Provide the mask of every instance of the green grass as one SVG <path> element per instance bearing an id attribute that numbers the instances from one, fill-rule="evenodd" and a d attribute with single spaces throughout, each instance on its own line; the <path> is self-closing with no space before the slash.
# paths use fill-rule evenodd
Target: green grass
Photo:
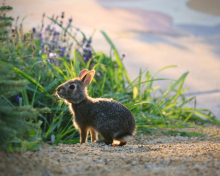
<path id="1" fill-rule="evenodd" d="M 192 136 L 205 135 L 201 133 L 196 133 L 178 130 L 185 128 L 204 128 L 203 124 L 207 123 L 220 124 L 212 112 L 206 109 L 199 109 L 195 107 L 187 107 L 188 103 L 195 100 L 195 97 L 186 97 L 183 93 L 187 90 L 182 88 L 189 72 L 184 73 L 178 80 L 170 80 L 170 84 L 168 89 L 164 91 L 158 86 L 154 87 L 158 81 L 163 81 L 168 79 L 156 77 L 158 73 L 175 66 L 171 65 L 163 68 L 154 74 L 151 73 L 147 70 L 141 71 L 135 80 L 130 79 L 115 45 L 104 31 L 100 31 L 111 47 L 112 53 L 109 57 L 102 52 L 96 52 L 92 49 L 93 53 L 89 60 L 84 61 L 82 51 L 83 46 L 80 45 L 81 42 L 72 34 L 75 32 L 81 36 L 81 40 L 88 41 L 85 34 L 80 30 L 69 24 L 68 27 L 60 26 L 58 22 L 51 18 L 47 18 L 51 20 L 51 26 L 55 26 L 60 28 L 60 39 L 66 35 L 69 41 L 65 44 L 69 47 L 72 40 L 75 42 L 70 49 L 72 56 L 69 61 L 66 55 L 51 59 L 47 53 L 42 53 L 42 42 L 35 38 L 31 37 L 33 32 L 28 33 L 25 40 L 23 40 L 22 32 L 14 37 L 12 33 L 8 40 L 3 47 L 4 54 L 8 56 L 6 60 L 0 60 L 0 65 L 9 65 L 12 70 L 17 74 L 16 80 L 24 79 L 29 82 L 28 86 L 19 94 L 23 98 L 19 105 L 15 104 L 15 98 L 18 94 L 12 94 L 7 97 L 4 97 L 7 103 L 14 106 L 29 105 L 39 110 L 40 114 L 32 123 L 41 123 L 41 132 L 43 141 L 50 144 L 67 143 L 75 143 L 79 142 L 79 134 L 73 126 L 71 116 L 67 106 L 53 95 L 57 86 L 69 79 L 76 77 L 82 68 L 92 69 L 96 69 L 96 74 L 91 85 L 88 86 L 89 95 L 93 97 L 101 97 L 112 98 L 122 103 L 131 110 L 135 117 L 137 126 L 137 133 L 147 132 L 148 133 L 159 132 Z M 44 40 L 43 45 L 50 45 L 49 41 Z M 52 31 L 49 31 L 47 36 L 52 37 Z M 56 47 L 53 52 L 59 53 Z M 40 31 L 45 29 L 43 27 Z"/>

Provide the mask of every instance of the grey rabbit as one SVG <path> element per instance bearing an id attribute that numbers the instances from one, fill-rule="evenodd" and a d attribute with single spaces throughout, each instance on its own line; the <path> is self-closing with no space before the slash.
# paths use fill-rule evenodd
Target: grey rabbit
<path id="1" fill-rule="evenodd" d="M 56 91 L 59 98 L 65 99 L 65 103 L 69 105 L 69 108 L 73 115 L 73 122 L 75 127 L 79 130 L 80 134 L 80 142 L 83 143 L 87 142 L 87 137 L 90 130 L 91 137 L 91 142 L 103 142 L 106 144 L 110 144 L 119 146 L 126 145 L 127 141 L 132 139 L 135 129 L 135 122 L 134 117 L 129 109 L 120 103 L 112 99 L 98 98 L 91 98 L 87 93 L 87 88 L 86 86 L 90 84 L 95 74 L 95 70 L 88 71 L 87 69 L 83 69 L 80 73 L 78 78 L 71 79 L 57 87 Z M 103 139 L 98 140 L 98 133 Z"/>

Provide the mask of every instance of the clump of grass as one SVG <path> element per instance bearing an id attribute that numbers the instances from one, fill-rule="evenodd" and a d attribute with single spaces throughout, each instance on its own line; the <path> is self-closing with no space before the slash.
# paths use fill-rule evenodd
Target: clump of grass
<path id="1" fill-rule="evenodd" d="M 157 73 L 174 66 L 168 66 L 160 70 L 155 74 L 151 74 L 148 70 L 140 72 L 139 76 L 135 80 L 131 81 L 122 61 L 122 56 L 120 56 L 115 46 L 106 33 L 102 30 L 101 32 L 111 47 L 111 55 L 107 56 L 102 52 L 95 52 L 92 46 L 94 31 L 89 38 L 79 29 L 72 25 L 72 18 L 69 19 L 66 27 L 64 24 L 64 13 L 59 17 L 46 17 L 44 13 L 42 20 L 42 25 L 38 28 L 34 28 L 26 34 L 23 33 L 22 24 L 10 29 L 10 34 L 8 42 L 3 47 L 4 53 L 8 56 L 0 61 L 1 66 L 11 64 L 11 69 L 17 73 L 17 80 L 24 79 L 28 81 L 28 85 L 22 92 L 8 96 L 6 99 L 15 105 L 15 98 L 18 96 L 23 97 L 22 105 L 30 105 L 35 108 L 43 108 L 48 107 L 50 111 L 41 111 L 36 120 L 41 123 L 42 134 L 42 138 L 44 142 L 52 144 L 65 143 L 77 143 L 79 135 L 72 125 L 71 116 L 67 107 L 62 101 L 58 102 L 53 96 L 56 87 L 67 80 L 77 76 L 82 68 L 95 69 L 97 74 L 88 89 L 90 97 L 104 97 L 113 98 L 122 103 L 130 109 L 136 118 L 137 130 L 139 133 L 146 132 L 150 133 L 155 132 L 163 132 L 171 134 L 192 135 L 203 135 L 203 133 L 199 133 L 183 131 L 177 129 L 190 128 L 205 128 L 201 125 L 205 123 L 219 124 L 212 112 L 205 109 L 198 109 L 195 107 L 187 107 L 188 102 L 195 100 L 195 97 L 188 98 L 184 96 L 185 89 L 181 89 L 189 72 L 185 73 L 179 78 L 171 83 L 167 91 L 163 91 L 158 87 L 153 87 L 153 82 L 164 80 L 164 78 L 156 78 Z M 45 17 L 52 22 L 48 25 L 43 24 Z"/>

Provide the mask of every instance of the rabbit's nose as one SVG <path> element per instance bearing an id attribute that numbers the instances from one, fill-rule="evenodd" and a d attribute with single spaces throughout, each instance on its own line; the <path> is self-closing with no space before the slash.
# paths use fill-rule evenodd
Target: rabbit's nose
<path id="1" fill-rule="evenodd" d="M 65 92 L 65 88 L 61 86 L 57 88 L 57 93 L 59 94 L 63 94 Z"/>
<path id="2" fill-rule="evenodd" d="M 57 93 L 61 91 L 62 88 L 60 87 L 57 88 Z"/>

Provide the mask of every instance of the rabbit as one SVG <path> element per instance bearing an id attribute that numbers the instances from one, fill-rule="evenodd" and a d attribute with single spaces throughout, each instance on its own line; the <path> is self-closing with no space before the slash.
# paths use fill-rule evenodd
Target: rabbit
<path id="1" fill-rule="evenodd" d="M 65 99 L 65 103 L 69 105 L 69 108 L 73 115 L 73 122 L 75 127 L 79 130 L 80 134 L 80 143 L 86 143 L 89 130 L 91 135 L 91 142 L 103 142 L 108 145 L 108 144 L 112 144 L 114 146 L 121 146 L 125 145 L 127 141 L 132 140 L 135 129 L 135 122 L 134 117 L 130 110 L 120 103 L 112 99 L 100 98 L 91 98 L 87 93 L 87 88 L 86 86 L 90 84 L 95 74 L 95 70 L 88 71 L 87 69 L 83 69 L 77 78 L 71 79 L 57 87 L 56 92 L 57 96 L 62 99 Z M 98 140 L 98 133 L 102 138 Z"/>

